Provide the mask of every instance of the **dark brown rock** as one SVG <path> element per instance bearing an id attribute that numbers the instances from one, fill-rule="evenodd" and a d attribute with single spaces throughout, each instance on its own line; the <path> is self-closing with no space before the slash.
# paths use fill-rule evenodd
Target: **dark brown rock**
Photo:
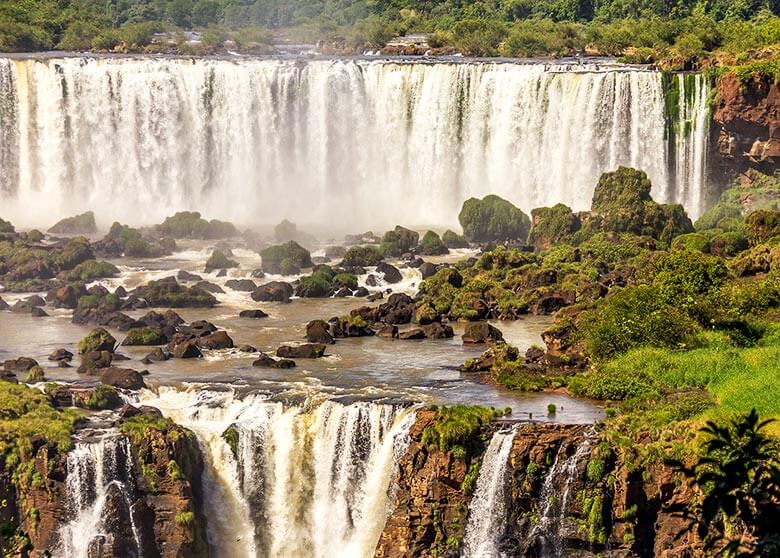
<path id="1" fill-rule="evenodd" d="M 329 332 L 329 326 L 324 320 L 313 320 L 306 325 L 306 338 L 309 343 L 330 344 L 336 343 Z"/>
<path id="2" fill-rule="evenodd" d="M 476 322 L 468 324 L 462 338 L 464 344 L 475 344 L 492 343 L 498 341 L 503 340 L 503 335 L 498 329 L 486 322 Z"/>
<path id="3" fill-rule="evenodd" d="M 289 358 L 293 359 L 297 358 L 312 359 L 319 358 L 324 355 L 326 347 L 324 344 L 314 343 L 305 343 L 307 344 L 295 345 L 283 345 L 278 348 L 276 352 L 276 355 L 281 358 Z"/>
<path id="4" fill-rule="evenodd" d="M 102 383 L 123 389 L 136 390 L 145 387 L 145 385 L 142 374 L 134 370 L 125 368 L 113 367 L 108 367 L 100 371 L 99 376 Z"/>

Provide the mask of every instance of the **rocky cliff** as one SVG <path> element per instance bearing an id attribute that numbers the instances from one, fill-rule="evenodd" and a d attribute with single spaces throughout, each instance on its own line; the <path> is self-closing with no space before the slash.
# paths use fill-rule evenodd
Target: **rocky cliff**
<path id="1" fill-rule="evenodd" d="M 771 174 L 780 162 L 780 88 L 770 76 L 755 74 L 742 80 L 736 73 L 728 73 L 719 78 L 717 85 L 713 108 L 715 148 L 719 160 L 717 164 L 720 171 L 728 175 L 743 171 L 749 168 L 755 168 Z"/>

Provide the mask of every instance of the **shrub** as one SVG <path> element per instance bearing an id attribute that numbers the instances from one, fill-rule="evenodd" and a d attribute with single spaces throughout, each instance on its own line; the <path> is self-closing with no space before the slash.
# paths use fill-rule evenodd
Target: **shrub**
<path id="1" fill-rule="evenodd" d="M 672 305 L 679 309 L 690 309 L 702 302 L 702 298 L 715 293 L 727 278 L 727 270 L 723 262 L 720 258 L 686 250 L 668 252 L 656 261 L 653 284 L 662 302 Z"/>
<path id="2" fill-rule="evenodd" d="M 440 237 L 433 231 L 428 230 L 425 234 L 420 242 L 419 249 L 419 253 L 423 255 L 440 255 L 447 254 L 449 250 Z"/>
<path id="3" fill-rule="evenodd" d="M 780 211 L 763 209 L 752 212 L 748 215 L 745 221 L 748 239 L 752 245 L 756 245 L 766 241 L 775 236 L 780 235 Z"/>
<path id="4" fill-rule="evenodd" d="M 680 249 L 692 251 L 696 251 L 706 253 L 710 253 L 710 242 L 705 235 L 698 233 L 688 233 L 676 237 L 672 242 L 671 247 L 675 249 Z"/>
<path id="5" fill-rule="evenodd" d="M 573 235 L 581 226 L 579 217 L 574 214 L 570 208 L 563 204 L 558 204 L 552 207 L 537 208 L 531 212 L 533 224 L 530 231 L 528 241 L 539 251 L 549 250 L 553 246 L 571 240 Z"/>
<path id="6" fill-rule="evenodd" d="M 419 236 L 417 232 L 404 228 L 399 225 L 394 228 L 394 230 L 386 232 L 381 239 L 379 250 L 385 256 L 399 257 L 403 254 L 411 251 L 418 244 Z"/>
<path id="7" fill-rule="evenodd" d="M 95 410 L 111 409 L 122 405 L 122 400 L 115 387 L 107 385 L 101 384 L 94 388 L 86 403 L 87 408 Z"/>
<path id="8" fill-rule="evenodd" d="M 530 227 L 530 220 L 528 216 L 508 201 L 494 195 L 489 195 L 480 200 L 472 197 L 464 203 L 459 214 L 459 220 L 467 240 L 475 242 L 492 242 L 510 239 L 515 240 L 526 240 Z"/>
<path id="9" fill-rule="evenodd" d="M 747 236 L 742 231 L 730 231 L 718 234 L 711 239 L 710 246 L 710 252 L 714 255 L 722 257 L 732 257 L 749 248 L 749 244 Z"/>

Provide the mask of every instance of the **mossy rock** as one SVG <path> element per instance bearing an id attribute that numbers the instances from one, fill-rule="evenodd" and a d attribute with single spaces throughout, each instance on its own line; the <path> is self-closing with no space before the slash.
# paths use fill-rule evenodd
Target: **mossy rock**
<path id="1" fill-rule="evenodd" d="M 127 331 L 126 337 L 122 342 L 122 346 L 152 346 L 165 344 L 169 341 L 167 338 L 158 328 L 146 326 L 148 327 L 133 328 Z"/>
<path id="2" fill-rule="evenodd" d="M 425 234 L 420 242 L 418 249 L 418 254 L 432 256 L 449 254 L 449 249 L 438 235 L 433 231 L 428 230 Z"/>
<path id="3" fill-rule="evenodd" d="M 96 244 L 96 249 L 101 253 L 111 257 L 123 256 L 141 258 L 156 258 L 171 252 L 165 249 L 162 245 L 144 238 L 139 230 L 133 228 L 115 221 L 106 236 Z"/>
<path id="4" fill-rule="evenodd" d="M 81 263 L 65 274 L 65 280 L 72 282 L 90 282 L 98 279 L 116 277 L 119 273 L 119 268 L 108 262 L 91 259 Z"/>
<path id="5" fill-rule="evenodd" d="M 676 237 L 672 242 L 671 247 L 674 249 L 692 250 L 704 253 L 710 253 L 710 242 L 704 234 L 698 233 L 688 233 Z"/>
<path id="6" fill-rule="evenodd" d="M 220 269 L 225 269 L 236 268 L 239 266 L 238 262 L 230 259 L 220 250 L 214 250 L 205 265 L 205 271 L 209 272 Z"/>
<path id="7" fill-rule="evenodd" d="M 528 216 L 510 202 L 495 195 L 488 195 L 482 199 L 472 198 L 464 202 L 458 218 L 464 232 L 464 237 L 470 242 L 492 242 L 508 240 L 518 240 L 525 241 L 530 230 L 531 223 Z"/>
<path id="8" fill-rule="evenodd" d="M 233 237 L 239 235 L 238 231 L 232 223 L 216 220 L 208 221 L 202 218 L 199 212 L 185 212 L 180 212 L 168 217 L 159 225 L 156 228 L 159 233 L 176 238 L 215 239 Z"/>
<path id="9" fill-rule="evenodd" d="M 373 246 L 353 246 L 347 250 L 343 258 L 341 265 L 345 267 L 364 267 L 377 266 L 383 259 L 382 254 L 379 249 Z"/>
<path id="10" fill-rule="evenodd" d="M 757 245 L 768 240 L 773 237 L 780 236 L 780 211 L 762 209 L 750 213 L 745 220 L 747 235 L 751 245 Z"/>
<path id="11" fill-rule="evenodd" d="M 312 267 L 310 252 L 294 241 L 290 241 L 286 243 L 269 247 L 260 252 L 262 260 L 262 269 L 267 273 L 288 275 L 292 271 Z"/>
<path id="12" fill-rule="evenodd" d="M 405 253 L 410 252 L 418 243 L 420 235 L 416 232 L 398 225 L 391 231 L 387 231 L 383 236 L 381 240 L 379 250 L 384 256 L 395 257 L 399 257 Z"/>
<path id="13" fill-rule="evenodd" d="M 116 340 L 108 331 L 103 328 L 95 328 L 85 337 L 78 343 L 78 350 L 80 354 L 95 352 L 106 351 L 113 352 L 116 345 Z"/>
<path id="14" fill-rule="evenodd" d="M 434 420 L 423 431 L 421 441 L 422 445 L 434 447 L 441 451 L 451 453 L 457 458 L 467 459 L 478 454 L 484 449 L 485 442 L 483 429 L 493 420 L 501 416 L 501 412 L 491 407 L 485 407 L 461 405 L 432 407 L 436 414 Z"/>
<path id="15" fill-rule="evenodd" d="M 44 234 L 35 228 L 27 233 L 27 239 L 29 242 L 38 243 L 44 240 Z"/>
<path id="16" fill-rule="evenodd" d="M 51 257 L 52 263 L 60 270 L 71 270 L 81 263 L 94 259 L 95 257 L 88 240 L 83 237 L 76 237 L 68 242 L 61 251 L 55 251 Z"/>
<path id="17" fill-rule="evenodd" d="M 296 292 L 297 296 L 308 298 L 321 298 L 330 296 L 334 290 L 332 282 L 334 277 L 334 273 L 331 268 L 324 266 L 311 275 L 307 276 L 301 277 Z"/>
<path id="18" fill-rule="evenodd" d="M 137 296 L 146 300 L 149 305 L 155 307 L 180 308 L 186 307 L 195 308 L 209 308 L 217 304 L 217 299 L 211 294 L 197 286 L 185 287 L 181 285 L 173 278 L 169 278 L 156 281 L 150 281 L 147 285 L 139 287 L 136 291 Z"/>
<path id="19" fill-rule="evenodd" d="M 97 228 L 93 211 L 88 211 L 82 214 L 60 220 L 47 231 L 52 234 L 92 234 L 97 232 Z"/>
<path id="20" fill-rule="evenodd" d="M 729 231 L 718 234 L 711 239 L 710 244 L 710 252 L 714 255 L 727 258 L 735 256 L 749 247 L 749 242 L 747 237 L 743 232 L 735 231 Z"/>
<path id="21" fill-rule="evenodd" d="M 1 218 L 0 219 L 0 233 L 7 234 L 15 234 L 15 228 L 12 223 Z"/>
<path id="22" fill-rule="evenodd" d="M 532 225 L 529 235 L 528 242 L 534 246 L 537 251 L 545 251 L 558 244 L 571 241 L 574 234 L 581 228 L 581 222 L 579 216 L 575 215 L 569 207 L 563 204 L 558 204 L 552 207 L 545 207 L 532 210 Z"/>
<path id="23" fill-rule="evenodd" d="M 97 410 L 114 409 L 122 406 L 123 401 L 115 387 L 103 384 L 100 384 L 93 389 L 85 404 L 88 409 Z"/>
<path id="24" fill-rule="evenodd" d="M 43 368 L 37 364 L 30 368 L 25 379 L 25 383 L 35 383 L 40 382 L 45 380 L 45 376 Z"/>
<path id="25" fill-rule="evenodd" d="M 442 234 L 441 239 L 447 248 L 451 249 L 468 248 L 468 243 L 463 236 L 458 234 L 453 231 L 448 229 Z"/>

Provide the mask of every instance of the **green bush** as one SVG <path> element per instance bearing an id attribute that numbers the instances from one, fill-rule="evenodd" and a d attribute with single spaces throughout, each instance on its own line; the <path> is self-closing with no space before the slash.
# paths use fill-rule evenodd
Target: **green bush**
<path id="1" fill-rule="evenodd" d="M 495 195 L 489 195 L 480 200 L 472 197 L 464 203 L 459 214 L 459 220 L 467 240 L 474 242 L 492 242 L 508 240 L 526 240 L 530 229 L 530 218 L 511 203 Z"/>
<path id="2" fill-rule="evenodd" d="M 417 232 L 404 228 L 399 225 L 394 228 L 394 230 L 386 232 L 381 239 L 379 250 L 384 256 L 397 257 L 409 252 L 418 244 L 419 236 Z"/>
<path id="3" fill-rule="evenodd" d="M 732 257 L 749 248 L 749 244 L 747 236 L 742 231 L 730 231 L 718 234 L 713 237 L 710 243 L 710 252 L 714 255 L 722 257 Z"/>
<path id="4" fill-rule="evenodd" d="M 371 246 L 353 246 L 346 251 L 341 264 L 346 267 L 368 267 L 378 265 L 382 260 L 382 254 L 378 248 Z"/>
<path id="5" fill-rule="evenodd" d="M 145 346 L 162 345 L 168 342 L 167 338 L 158 328 L 146 326 L 148 327 L 131 328 L 127 331 L 126 336 L 121 345 L 130 346 Z"/>
<path id="6" fill-rule="evenodd" d="M 706 253 L 710 253 L 710 242 L 705 235 L 698 233 L 688 233 L 676 237 L 672 242 L 671 247 L 675 249 L 681 249 Z"/>
<path id="7" fill-rule="evenodd" d="M 425 234 L 420 242 L 419 248 L 418 252 L 423 255 L 442 255 L 447 254 L 449 250 L 440 237 L 433 231 L 428 230 Z"/>
<path id="8" fill-rule="evenodd" d="M 537 208 L 532 211 L 532 225 L 528 240 L 539 251 L 548 250 L 555 245 L 571 241 L 573 235 L 581 226 L 579 217 L 574 214 L 570 208 L 563 204 L 558 204 L 552 207 Z"/>
<path id="9" fill-rule="evenodd" d="M 780 236 L 780 211 L 762 209 L 750 213 L 745 220 L 747 235 L 751 245 L 756 245 L 766 241 L 775 236 Z"/>

